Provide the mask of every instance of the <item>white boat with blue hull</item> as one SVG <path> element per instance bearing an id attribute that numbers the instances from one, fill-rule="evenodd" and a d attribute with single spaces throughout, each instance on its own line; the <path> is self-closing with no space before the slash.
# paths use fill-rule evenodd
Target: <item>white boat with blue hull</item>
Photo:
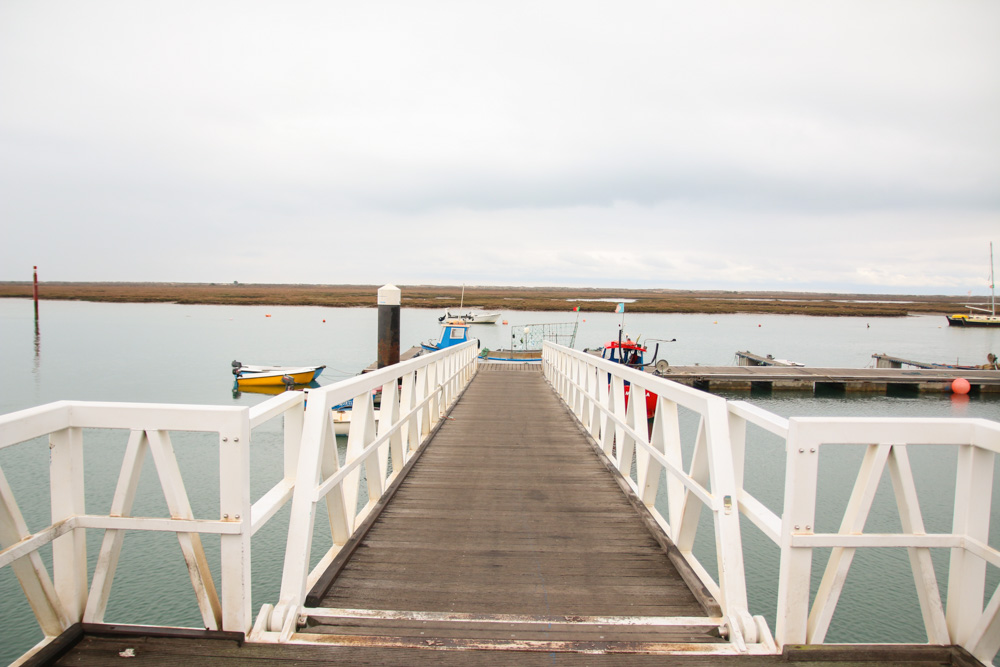
<path id="1" fill-rule="evenodd" d="M 442 331 L 440 339 L 436 342 L 432 341 L 421 343 L 421 347 L 425 350 L 432 351 L 436 351 L 466 342 L 468 339 L 468 324 L 465 320 L 458 318 L 446 318 L 442 324 Z"/>

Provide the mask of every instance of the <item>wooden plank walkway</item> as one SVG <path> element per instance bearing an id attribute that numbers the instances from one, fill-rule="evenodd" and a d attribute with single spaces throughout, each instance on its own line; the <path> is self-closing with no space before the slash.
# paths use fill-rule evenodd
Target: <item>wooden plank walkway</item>
<path id="1" fill-rule="evenodd" d="M 486 364 L 350 557 L 321 596 L 317 606 L 342 611 L 313 614 L 304 633 L 323 634 L 347 645 L 361 640 L 401 646 L 432 641 L 457 645 L 494 646 L 528 642 L 590 643 L 719 642 L 720 619 L 710 617 L 610 475 L 578 425 L 543 378 L 538 365 Z M 683 622 L 635 621 L 636 617 L 684 617 Z"/>

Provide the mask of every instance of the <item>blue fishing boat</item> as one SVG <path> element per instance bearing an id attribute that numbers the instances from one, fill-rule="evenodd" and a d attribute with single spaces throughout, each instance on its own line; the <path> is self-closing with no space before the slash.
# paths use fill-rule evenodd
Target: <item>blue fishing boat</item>
<path id="1" fill-rule="evenodd" d="M 468 340 L 468 329 L 469 325 L 463 320 L 458 318 L 446 318 L 442 324 L 442 330 L 439 342 L 429 341 L 425 343 L 421 343 L 421 347 L 425 350 L 435 351 L 463 343 Z"/>

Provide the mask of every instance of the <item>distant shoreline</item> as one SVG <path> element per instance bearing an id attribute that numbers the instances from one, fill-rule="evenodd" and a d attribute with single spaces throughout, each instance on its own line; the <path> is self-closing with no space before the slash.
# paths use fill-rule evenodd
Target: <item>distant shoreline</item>
<path id="1" fill-rule="evenodd" d="M 761 313 L 827 316 L 889 317 L 923 314 L 941 315 L 966 311 L 964 305 L 970 299 L 960 297 L 753 291 L 532 287 L 487 287 L 465 286 L 464 308 L 507 311 L 569 311 L 578 306 L 581 312 L 614 312 L 617 300 L 627 300 L 626 311 L 631 312 L 720 314 L 733 313 Z M 106 283 L 44 282 L 39 284 L 39 300 L 73 300 L 103 302 L 202 304 L 209 305 L 300 305 L 334 307 L 375 307 L 379 285 L 289 285 L 226 283 Z M 401 285 L 403 307 L 459 310 L 462 286 Z M 32 298 L 32 284 L 28 282 L 0 282 L 0 298 Z"/>

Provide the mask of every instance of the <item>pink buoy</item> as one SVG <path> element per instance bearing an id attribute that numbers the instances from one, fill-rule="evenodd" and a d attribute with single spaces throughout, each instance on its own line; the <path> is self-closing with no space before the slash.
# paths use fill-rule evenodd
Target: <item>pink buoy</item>
<path id="1" fill-rule="evenodd" d="M 952 392 L 959 395 L 964 395 L 969 393 L 971 386 L 967 380 L 963 378 L 956 378 L 951 384 Z"/>

